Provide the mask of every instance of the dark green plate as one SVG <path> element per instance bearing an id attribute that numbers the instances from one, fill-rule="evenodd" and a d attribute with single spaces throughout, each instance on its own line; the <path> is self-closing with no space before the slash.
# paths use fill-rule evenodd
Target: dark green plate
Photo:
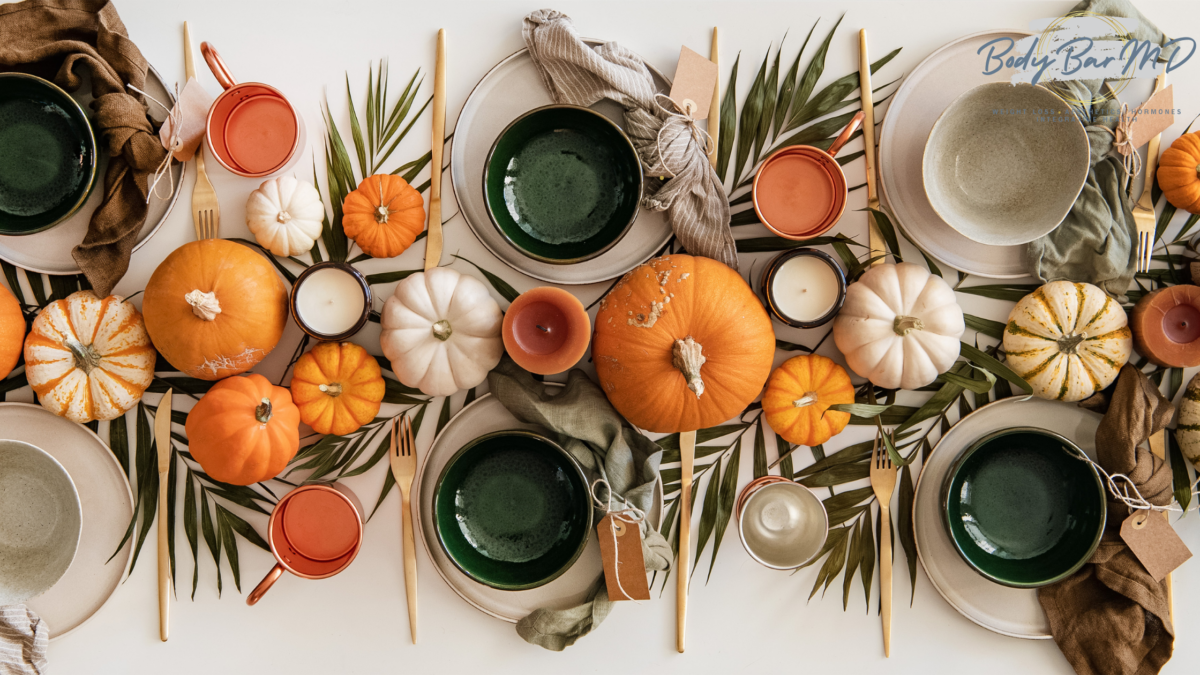
<path id="1" fill-rule="evenodd" d="M 616 244 L 636 221 L 642 188 L 642 167 L 636 151 L 625 133 L 606 117 L 587 108 L 567 105 L 551 105 L 533 110 L 516 119 L 498 136 L 485 161 L 484 190 L 490 218 L 501 234 L 523 254 L 547 263 L 570 264 L 596 257 Z"/>
<path id="2" fill-rule="evenodd" d="M 78 103 L 59 87 L 38 77 L 19 73 L 0 73 L 0 235 L 27 235 L 46 230 L 73 215 L 85 202 L 95 179 L 97 168 L 96 142 L 86 115 Z"/>
<path id="3" fill-rule="evenodd" d="M 433 512 L 438 541 L 453 563 L 475 581 L 503 590 L 522 590 L 541 586 L 558 577 L 576 561 L 586 545 L 592 524 L 592 507 L 587 481 L 574 460 L 559 446 L 543 436 L 521 429 L 486 434 L 463 447 L 449 460 L 435 486 Z"/>
<path id="4" fill-rule="evenodd" d="M 1083 452 L 1070 441 L 1050 431 L 1032 428 L 1014 428 L 998 431 L 983 437 L 962 454 L 948 473 L 942 491 L 943 513 L 952 542 L 965 561 L 983 576 L 1008 587 L 1033 588 L 1058 582 L 1078 570 L 1095 552 L 1105 525 L 1106 493 L 1095 467 L 1082 459 Z"/>

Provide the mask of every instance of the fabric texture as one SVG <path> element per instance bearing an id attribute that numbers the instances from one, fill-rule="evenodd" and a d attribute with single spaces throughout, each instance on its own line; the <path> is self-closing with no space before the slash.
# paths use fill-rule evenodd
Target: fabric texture
<path id="1" fill-rule="evenodd" d="M 1078 675 L 1151 675 L 1159 672 L 1172 655 L 1174 635 L 1169 609 L 1169 596 L 1165 582 L 1156 582 L 1119 537 L 1120 524 L 1130 515 L 1127 507 L 1110 496 L 1105 534 L 1095 554 L 1077 573 L 1059 583 L 1039 589 L 1038 598 L 1046 614 L 1055 641 Z M 1110 402 L 1096 434 L 1097 461 L 1109 474 L 1122 473 L 1131 479 L 1145 499 L 1156 505 L 1167 505 L 1173 500 L 1170 468 L 1144 445 L 1152 434 L 1165 428 L 1175 409 L 1142 372 L 1131 365 L 1123 366 Z"/>
<path id="2" fill-rule="evenodd" d="M 97 294 L 106 297 L 128 269 L 131 254 L 147 215 L 147 180 L 166 156 L 140 95 L 126 88 L 126 83 L 144 90 L 149 64 L 131 40 L 113 5 L 107 0 L 28 0 L 24 2 L 0 5 L 0 71 L 23 71 L 50 79 L 70 92 L 82 85 L 81 74 L 75 71 L 78 65 L 90 73 L 95 127 L 99 130 L 97 153 L 106 153 L 110 158 L 103 182 L 103 201 L 93 214 L 85 239 L 71 253 Z"/>
<path id="3" fill-rule="evenodd" d="M 21 604 L 0 607 L 0 675 L 42 675 L 47 672 L 47 654 L 49 635 L 48 625 L 35 613 Z"/>
<path id="4" fill-rule="evenodd" d="M 674 110 L 669 98 L 656 96 L 657 90 L 650 70 L 638 55 L 612 41 L 592 48 L 581 39 L 568 16 L 557 11 L 542 8 L 524 18 L 523 37 L 543 81 L 557 103 L 590 106 L 603 99 L 613 100 L 625 108 L 625 130 L 642 160 L 645 176 L 642 206 L 654 211 L 665 211 L 677 239 L 689 253 L 716 259 L 737 270 L 737 251 L 730 227 L 730 207 L 724 189 L 706 154 L 706 138 L 687 117 Z"/>
<path id="5" fill-rule="evenodd" d="M 604 478 L 614 492 L 613 505 L 618 508 L 619 498 L 647 514 L 653 505 L 662 452 L 656 443 L 625 424 L 599 387 L 580 370 L 571 370 L 565 387 L 554 395 L 547 395 L 544 385 L 506 356 L 488 376 L 489 390 L 521 422 L 539 425 L 549 430 L 592 479 Z M 539 609 L 517 623 L 517 632 L 524 640 L 550 650 L 561 651 L 600 625 L 612 608 L 602 577 L 588 601 L 578 606 L 563 610 Z M 647 523 L 641 527 L 643 553 L 648 571 L 669 569 L 673 553 L 664 537 Z"/>

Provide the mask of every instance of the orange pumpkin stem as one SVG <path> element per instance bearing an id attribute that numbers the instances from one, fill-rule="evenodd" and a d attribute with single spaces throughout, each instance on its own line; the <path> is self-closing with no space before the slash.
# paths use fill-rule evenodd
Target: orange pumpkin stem
<path id="1" fill-rule="evenodd" d="M 914 330 L 920 331 L 924 329 L 924 323 L 919 317 L 911 316 L 905 316 L 901 315 L 896 317 L 894 321 L 893 328 L 894 332 L 901 337 L 906 336 Z"/>
<path id="2" fill-rule="evenodd" d="M 380 204 L 376 211 L 375 219 L 378 224 L 387 224 L 390 213 L 390 209 L 385 205 Z"/>
<path id="3" fill-rule="evenodd" d="M 804 394 L 804 396 L 793 401 L 793 406 L 797 408 L 807 407 L 808 406 L 817 403 L 819 400 L 819 396 L 817 392 L 813 391 L 809 391 Z"/>
<path id="4" fill-rule="evenodd" d="M 221 309 L 220 304 L 214 293 L 206 293 L 198 289 L 194 289 L 185 295 L 185 300 L 192 308 L 193 314 L 205 321 L 214 321 L 217 315 L 221 313 Z"/>
<path id="5" fill-rule="evenodd" d="M 684 339 L 677 339 L 672 350 L 672 365 L 680 370 L 686 379 L 688 388 L 699 398 L 704 392 L 705 386 L 701 376 L 701 367 L 707 361 L 702 352 L 702 346 L 689 336 Z"/>
<path id="6" fill-rule="evenodd" d="M 272 404 L 269 398 L 264 397 L 255 409 L 255 419 L 261 424 L 266 424 L 270 421 L 272 414 Z"/>
<path id="7" fill-rule="evenodd" d="M 343 390 L 341 383 L 332 383 L 328 384 L 322 384 L 318 387 L 320 391 L 334 398 L 340 396 Z"/>

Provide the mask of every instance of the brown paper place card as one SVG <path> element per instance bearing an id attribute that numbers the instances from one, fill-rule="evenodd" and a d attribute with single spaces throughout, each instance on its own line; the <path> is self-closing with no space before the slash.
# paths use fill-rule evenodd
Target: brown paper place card
<path id="1" fill-rule="evenodd" d="M 1125 519 L 1121 526 L 1120 535 L 1138 560 L 1144 565 L 1155 581 L 1162 581 L 1172 571 L 1191 558 L 1192 554 L 1168 521 L 1157 513 L 1140 509 Z"/>
<path id="2" fill-rule="evenodd" d="M 174 118 L 181 118 L 179 141 L 181 145 L 172 153 L 176 160 L 186 162 L 192 158 L 204 137 L 208 111 L 214 100 L 195 78 L 189 78 L 179 97 L 171 114 L 161 127 L 159 135 L 165 149 L 171 150 Z"/>
<path id="3" fill-rule="evenodd" d="M 597 531 L 608 595 L 611 601 L 634 600 L 649 600 L 650 596 L 642 547 L 642 538 L 639 524 L 617 519 L 608 514 L 599 523 Z"/>
<path id="4" fill-rule="evenodd" d="M 1157 92 L 1133 112 L 1134 118 L 1131 125 L 1130 132 L 1133 148 L 1139 148 L 1174 124 L 1173 85 L 1165 87 Z"/>
<path id="5" fill-rule="evenodd" d="M 690 110 L 690 116 L 694 119 L 707 119 L 718 77 L 718 66 L 696 52 L 684 46 L 681 50 L 679 61 L 669 96 L 681 110 Z"/>

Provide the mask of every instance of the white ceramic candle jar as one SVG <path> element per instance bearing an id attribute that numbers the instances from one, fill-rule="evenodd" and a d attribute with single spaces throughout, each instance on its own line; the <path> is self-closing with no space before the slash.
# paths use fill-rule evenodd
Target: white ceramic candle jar
<path id="1" fill-rule="evenodd" d="M 846 281 L 844 273 L 831 256 L 817 249 L 801 248 L 783 253 L 772 260 L 765 270 L 761 285 L 761 291 L 770 312 L 775 318 L 787 325 L 800 328 L 812 328 L 825 324 L 833 318 L 843 305 L 846 293 Z"/>
<path id="2" fill-rule="evenodd" d="M 316 339 L 330 341 L 347 339 L 359 331 L 369 319 L 372 295 L 369 283 L 360 272 L 348 264 L 333 262 L 324 262 L 310 266 L 297 279 L 292 288 L 290 299 L 291 312 L 296 322 L 305 333 Z"/>

